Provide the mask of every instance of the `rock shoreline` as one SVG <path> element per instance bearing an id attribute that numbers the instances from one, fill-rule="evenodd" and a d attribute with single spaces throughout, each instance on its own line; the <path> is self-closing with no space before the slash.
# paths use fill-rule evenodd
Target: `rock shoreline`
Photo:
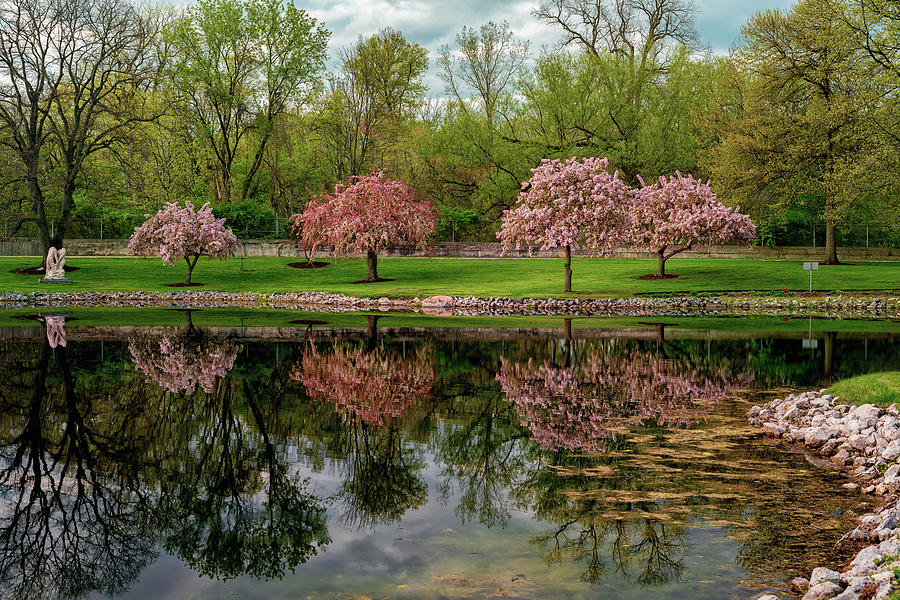
<path id="1" fill-rule="evenodd" d="M 662 298 L 532 298 L 435 296 L 424 298 L 362 298 L 327 292 L 241 293 L 206 291 L 175 291 L 169 292 L 0 292 L 0 308 L 124 307 L 211 308 L 266 308 L 304 310 L 323 312 L 373 311 L 408 311 L 449 316 L 549 315 L 560 316 L 646 315 L 703 316 L 752 315 L 881 319 L 900 319 L 900 297 L 868 297 L 830 296 L 806 298 L 776 297 L 698 297 L 691 296 Z"/>
<path id="2" fill-rule="evenodd" d="M 895 404 L 885 409 L 869 404 L 855 406 L 844 403 L 841 398 L 830 395 L 823 389 L 788 396 L 751 409 L 748 414 L 750 423 L 762 427 L 766 434 L 801 444 L 825 457 L 852 474 L 858 482 L 845 484 L 848 488 L 857 488 L 864 493 L 883 496 L 884 502 L 877 512 L 862 515 L 856 528 L 844 535 L 838 543 L 851 542 L 868 544 L 856 554 L 847 570 L 840 572 L 824 567 L 814 569 L 809 580 L 794 580 L 791 586 L 804 593 L 803 600 L 886 600 L 894 590 L 900 590 L 900 436 L 900 412 Z M 775 595 L 764 595 L 757 600 L 778 600 Z"/>

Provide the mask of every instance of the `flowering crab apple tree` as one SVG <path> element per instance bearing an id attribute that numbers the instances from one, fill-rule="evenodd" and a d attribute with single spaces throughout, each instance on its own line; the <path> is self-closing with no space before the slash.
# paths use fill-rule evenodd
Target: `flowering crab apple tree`
<path id="1" fill-rule="evenodd" d="M 422 347 L 404 356 L 380 346 L 370 350 L 359 346 L 347 348 L 335 345 L 330 352 L 323 352 L 311 345 L 291 372 L 292 379 L 301 383 L 311 397 L 331 404 L 349 417 L 357 417 L 372 427 L 379 427 L 388 420 L 401 417 L 415 400 L 429 397 L 436 377 L 432 364 L 432 351 L 430 347 Z"/>
<path id="2" fill-rule="evenodd" d="M 377 256 L 380 251 L 398 246 L 413 246 L 423 250 L 436 225 L 436 219 L 431 201 L 416 201 L 413 189 L 403 182 L 386 178 L 382 171 L 361 176 L 351 176 L 347 182 L 336 184 L 333 192 L 313 197 L 303 212 L 291 216 L 292 231 L 301 247 L 314 249 L 320 246 L 333 246 L 335 254 L 344 254 L 355 251 L 367 253 L 368 277 L 363 282 L 384 281 L 377 275 Z"/>
<path id="3" fill-rule="evenodd" d="M 580 160 L 574 157 L 565 161 L 544 159 L 538 167 L 532 169 L 532 177 L 524 183 L 515 208 L 504 211 L 501 228 L 497 235 L 504 249 L 526 247 L 547 250 L 555 248 L 565 249 L 565 273 L 564 292 L 572 292 L 571 249 L 584 245 L 594 253 L 607 255 L 618 247 L 627 228 L 627 205 L 629 189 L 618 177 L 618 172 L 608 173 L 608 159 L 592 157 Z"/>
<path id="4" fill-rule="evenodd" d="M 625 353 L 594 352 L 577 366 L 560 368 L 552 366 L 549 362 L 520 364 L 503 359 L 501 369 L 497 377 L 507 400 L 514 402 L 523 425 L 529 428 L 533 439 L 544 450 L 562 449 L 604 452 L 609 441 L 624 433 L 632 426 L 651 421 L 661 426 L 676 426 L 687 427 L 704 420 L 715 404 L 731 390 L 749 382 L 748 376 L 705 372 L 686 364 L 634 350 Z"/>
<path id="5" fill-rule="evenodd" d="M 197 211 L 188 200 L 182 208 L 175 202 L 169 203 L 153 216 L 147 215 L 148 219 L 141 226 L 136 228 L 128 243 L 128 252 L 140 256 L 157 256 L 170 266 L 174 266 L 176 261 L 183 258 L 187 264 L 187 273 L 184 285 L 191 285 L 192 271 L 201 256 L 223 259 L 233 255 L 237 246 L 237 239 L 230 228 L 224 226 L 225 219 L 216 219 L 208 202 Z"/>
<path id="6" fill-rule="evenodd" d="M 639 177 L 641 187 L 635 190 L 631 211 L 630 241 L 637 246 L 646 248 L 658 254 L 658 269 L 656 277 L 665 277 L 665 262 L 674 255 L 695 247 L 743 241 L 748 242 L 755 236 L 756 228 L 748 216 L 741 214 L 719 202 L 709 184 L 677 171 L 675 176 L 661 176 L 658 181 L 648 185 Z"/>

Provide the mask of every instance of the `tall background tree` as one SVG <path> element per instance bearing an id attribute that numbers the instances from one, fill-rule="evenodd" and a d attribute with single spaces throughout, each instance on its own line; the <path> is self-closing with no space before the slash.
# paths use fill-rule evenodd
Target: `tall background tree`
<path id="1" fill-rule="evenodd" d="M 13 151 L 29 198 L 30 214 L 25 220 L 36 224 L 44 255 L 51 246 L 61 248 L 75 204 L 75 193 L 86 162 L 94 154 L 117 147 L 138 124 L 158 118 L 161 108 L 145 98 L 156 82 L 165 60 L 157 53 L 156 42 L 164 20 L 151 13 L 143 13 L 125 0 L 19 0 L 0 3 L 0 122 L 4 129 L 0 141 Z"/>
<path id="2" fill-rule="evenodd" d="M 838 264 L 836 232 L 838 224 L 861 215 L 874 199 L 879 172 L 885 170 L 879 135 L 875 135 L 869 112 L 878 103 L 877 90 L 871 83 L 874 73 L 861 48 L 854 44 L 851 30 L 841 18 L 845 3 L 834 0 L 803 0 L 787 11 L 771 10 L 757 14 L 742 28 L 742 41 L 735 58 L 739 71 L 741 107 L 735 118 L 727 123 L 719 145 L 713 152 L 710 167 L 722 193 L 757 211 L 780 211 L 803 204 L 826 223 L 824 262 Z"/>
<path id="3" fill-rule="evenodd" d="M 419 45 L 410 42 L 397 30 L 386 28 L 367 38 L 360 36 L 355 45 L 338 51 L 341 68 L 329 78 L 330 93 L 325 97 L 325 108 L 319 122 L 321 138 L 333 166 L 332 179 L 337 181 L 374 170 L 386 170 L 398 176 L 405 158 L 401 143 L 406 140 L 418 109 L 423 105 L 426 88 L 421 81 L 428 67 L 427 51 Z"/>
<path id="4" fill-rule="evenodd" d="M 206 146 L 212 200 L 225 203 L 235 197 L 245 201 L 252 190 L 277 123 L 286 110 L 302 107 L 319 89 L 329 33 L 304 11 L 279 0 L 198 0 L 169 31 L 167 38 L 173 50 L 173 78 L 181 99 L 190 113 L 195 130 Z"/>

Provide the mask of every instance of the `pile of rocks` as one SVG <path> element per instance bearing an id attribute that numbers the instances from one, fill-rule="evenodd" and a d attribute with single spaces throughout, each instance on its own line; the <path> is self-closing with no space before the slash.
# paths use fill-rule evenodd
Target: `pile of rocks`
<path id="1" fill-rule="evenodd" d="M 844 484 L 849 488 L 860 488 L 862 492 L 883 495 L 886 502 L 877 512 L 863 515 L 857 527 L 841 539 L 870 544 L 858 553 L 847 570 L 841 573 L 822 567 L 815 569 L 808 582 L 795 580 L 794 586 L 806 592 L 802 600 L 838 599 L 842 600 L 887 599 L 895 587 L 900 573 L 900 507 L 897 503 L 900 478 L 900 411 L 893 405 L 885 409 L 869 404 L 855 406 L 846 404 L 840 399 L 820 390 L 793 395 L 750 409 L 749 422 L 762 427 L 767 434 L 802 444 L 826 457 L 842 468 L 849 470 L 859 483 Z"/>

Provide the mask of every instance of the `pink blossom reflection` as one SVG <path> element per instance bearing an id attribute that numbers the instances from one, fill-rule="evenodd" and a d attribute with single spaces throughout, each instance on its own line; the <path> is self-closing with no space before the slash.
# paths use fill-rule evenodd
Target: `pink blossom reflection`
<path id="1" fill-rule="evenodd" d="M 173 393 L 193 393 L 197 387 L 210 394 L 214 389 L 216 379 L 223 377 L 232 369 L 240 347 L 227 340 L 216 341 L 195 333 L 191 335 L 168 334 L 161 336 L 137 336 L 129 340 L 129 349 L 135 362 L 136 368 L 144 372 L 148 378 Z"/>
<path id="2" fill-rule="evenodd" d="M 521 364 L 502 359 L 501 371 L 497 376 L 507 400 L 514 402 L 523 425 L 530 429 L 533 438 L 544 450 L 563 449 L 601 452 L 605 450 L 608 442 L 634 425 L 650 420 L 664 426 L 688 426 L 704 421 L 716 403 L 730 391 L 747 384 L 750 378 L 746 376 L 704 372 L 687 364 L 633 350 L 622 354 L 593 352 L 582 364 L 572 367 L 553 367 L 549 362 Z"/>
<path id="3" fill-rule="evenodd" d="M 338 410 L 350 417 L 358 417 L 367 424 L 378 427 L 388 420 L 402 416 L 415 400 L 430 396 L 436 375 L 432 366 L 431 347 L 423 346 L 403 356 L 382 346 L 367 350 L 362 347 L 344 347 L 336 345 L 328 351 L 322 351 L 313 346 L 305 352 L 290 374 L 293 379 L 302 383 L 311 397 L 331 404 Z"/>

